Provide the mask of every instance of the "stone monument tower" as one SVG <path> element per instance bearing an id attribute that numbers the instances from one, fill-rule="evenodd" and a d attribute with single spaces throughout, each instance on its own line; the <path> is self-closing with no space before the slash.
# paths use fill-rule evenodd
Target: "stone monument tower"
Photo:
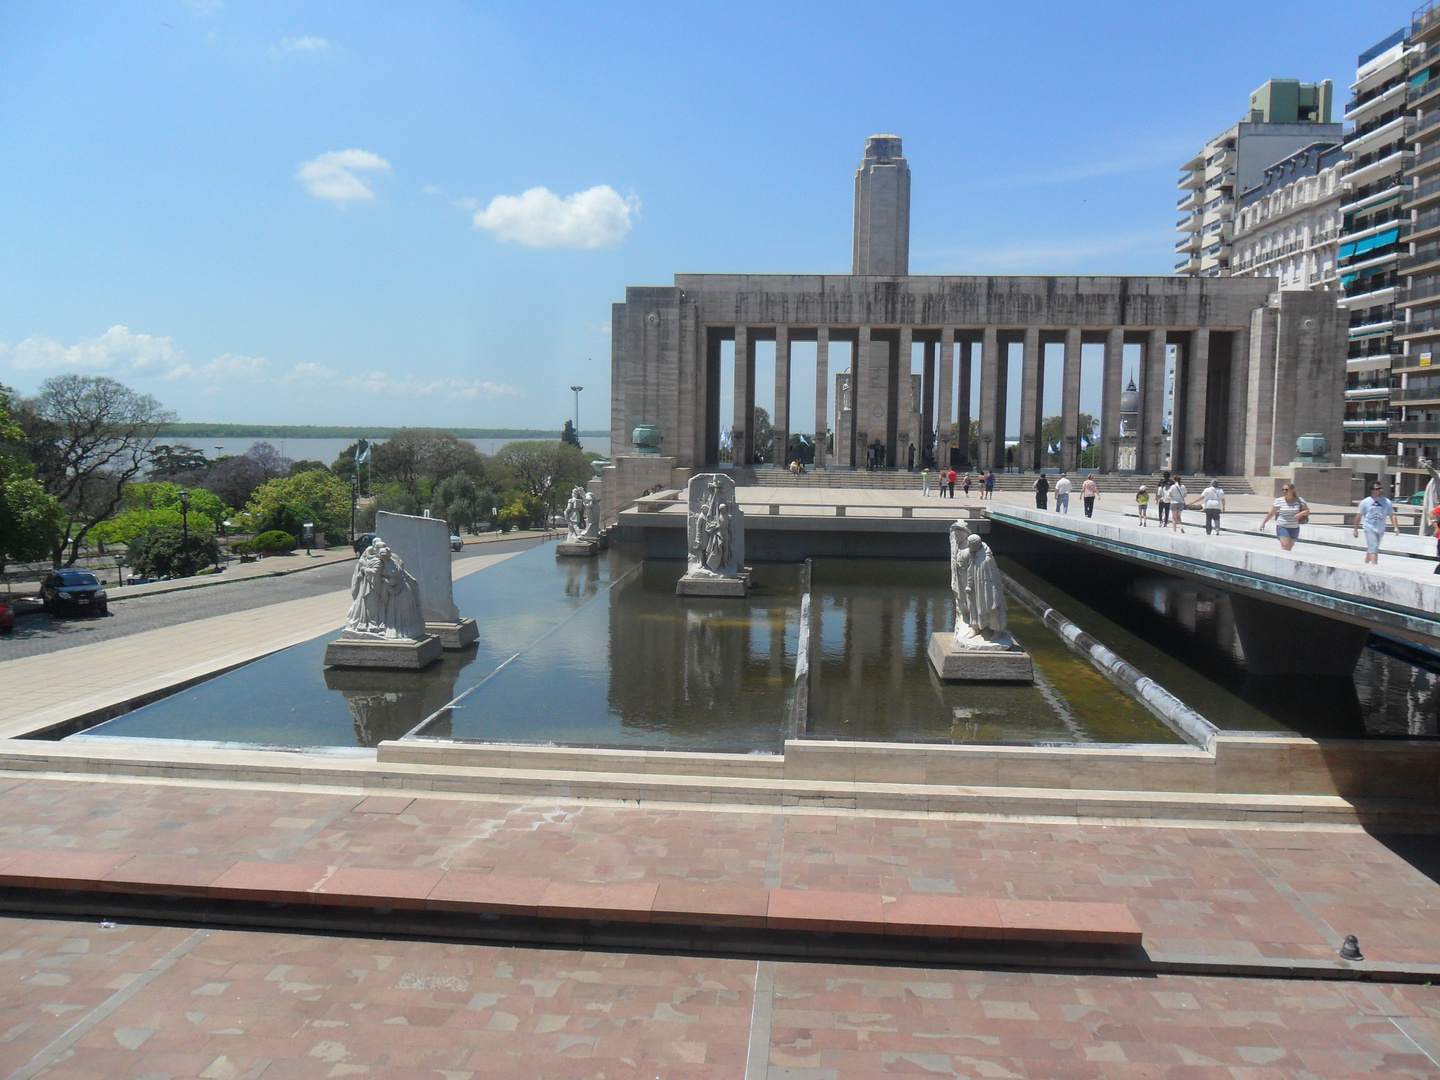
<path id="1" fill-rule="evenodd" d="M 867 139 L 864 157 L 855 174 L 853 262 L 852 275 L 908 275 L 908 246 L 910 215 L 910 174 L 906 160 L 902 155 L 900 137 L 892 134 L 876 134 Z"/>

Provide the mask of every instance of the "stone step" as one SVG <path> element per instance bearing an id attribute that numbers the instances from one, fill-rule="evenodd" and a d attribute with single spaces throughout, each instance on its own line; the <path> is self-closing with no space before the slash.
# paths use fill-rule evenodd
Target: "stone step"
<path id="1" fill-rule="evenodd" d="M 921 487 L 921 474 L 902 471 L 818 470 L 795 476 L 784 470 L 751 469 L 731 472 L 738 486 L 805 488 L 843 488 L 877 490 L 918 491 Z M 1133 494 L 1143 482 L 1154 493 L 1161 480 L 1155 475 L 1096 474 L 1096 482 L 1101 494 Z M 1030 492 L 1035 480 L 1034 473 L 1006 473 L 996 475 L 996 490 Z M 1229 495 L 1254 494 L 1253 487 L 1245 476 L 1220 476 L 1220 485 Z M 1193 497 L 1209 483 L 1208 475 L 1181 478 Z M 1088 473 L 1070 474 L 1073 486 L 1072 496 L 1078 500 L 1080 484 Z M 984 474 L 972 474 L 976 481 L 971 493 L 979 487 L 978 478 Z M 1058 474 L 1047 471 L 1052 485 Z M 939 482 L 932 473 L 932 491 Z"/>

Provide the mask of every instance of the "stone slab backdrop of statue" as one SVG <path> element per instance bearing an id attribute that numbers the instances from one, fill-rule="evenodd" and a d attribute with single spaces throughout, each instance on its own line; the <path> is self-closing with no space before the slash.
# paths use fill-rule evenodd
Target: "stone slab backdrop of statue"
<path id="1" fill-rule="evenodd" d="M 453 650 L 461 649 L 478 639 L 478 628 L 474 619 L 461 617 L 453 598 L 451 532 L 448 522 L 441 518 L 396 514 L 380 510 L 376 517 L 376 532 L 385 538 L 385 543 L 416 580 L 426 633 L 438 637 L 443 648 Z"/>
<path id="2" fill-rule="evenodd" d="M 406 570 L 403 559 L 395 553 L 383 539 L 377 536 L 356 561 L 351 584 L 351 600 L 341 638 L 328 644 L 324 661 L 327 666 L 420 668 L 439 657 L 442 648 L 439 639 L 427 633 L 416 576 Z"/>
<path id="3" fill-rule="evenodd" d="M 556 546 L 556 557 L 589 557 L 597 554 L 600 548 L 598 510 L 594 498 L 579 486 L 573 486 L 563 513 L 567 528 L 567 537 Z"/>
<path id="4" fill-rule="evenodd" d="M 686 531 L 687 571 L 677 585 L 677 595 L 742 597 L 747 594 L 750 574 L 745 564 L 744 515 L 737 504 L 735 483 L 724 473 L 706 473 L 692 476 L 687 486 L 687 522 Z"/>
<path id="5" fill-rule="evenodd" d="M 937 632 L 931 635 L 927 654 L 939 677 L 948 681 L 1033 681 L 1033 666 L 1029 655 L 1015 642 L 1008 629 L 1008 611 L 1004 591 L 1004 577 L 989 546 L 962 521 L 956 521 L 950 528 L 950 551 L 951 588 L 954 598 L 954 620 L 952 633 Z"/>

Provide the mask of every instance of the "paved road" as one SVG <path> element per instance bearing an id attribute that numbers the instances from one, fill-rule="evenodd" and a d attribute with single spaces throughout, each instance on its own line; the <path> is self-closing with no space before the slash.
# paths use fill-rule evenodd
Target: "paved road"
<path id="1" fill-rule="evenodd" d="M 107 617 L 56 617 L 40 612 L 18 616 L 14 633 L 0 639 L 0 661 L 52 652 L 170 626 L 348 588 L 354 564 L 350 561 L 281 577 L 264 577 L 222 585 L 112 601 Z M 455 559 L 523 550 L 542 542 L 544 537 L 527 537 L 467 546 Z"/>

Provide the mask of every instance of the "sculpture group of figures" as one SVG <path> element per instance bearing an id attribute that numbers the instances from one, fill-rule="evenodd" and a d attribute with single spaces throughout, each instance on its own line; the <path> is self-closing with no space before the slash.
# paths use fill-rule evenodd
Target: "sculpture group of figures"
<path id="1" fill-rule="evenodd" d="M 585 490 L 579 486 L 574 486 L 563 514 L 567 524 L 567 542 L 572 543 L 590 541 L 598 542 L 600 530 L 600 514 L 598 502 L 594 494 Z"/>
<path id="2" fill-rule="evenodd" d="M 951 582 L 955 608 L 953 633 L 932 633 L 927 654 L 940 679 L 950 681 L 1034 681 L 1032 658 L 1015 642 L 1009 631 L 1004 577 L 989 546 L 962 521 L 956 521 L 950 528 Z"/>
<path id="3" fill-rule="evenodd" d="M 377 536 L 359 557 L 352 575 L 350 603 L 343 638 L 380 641 L 421 640 L 426 636 L 425 620 L 420 605 L 417 579 L 405 570 L 402 559 Z"/>

